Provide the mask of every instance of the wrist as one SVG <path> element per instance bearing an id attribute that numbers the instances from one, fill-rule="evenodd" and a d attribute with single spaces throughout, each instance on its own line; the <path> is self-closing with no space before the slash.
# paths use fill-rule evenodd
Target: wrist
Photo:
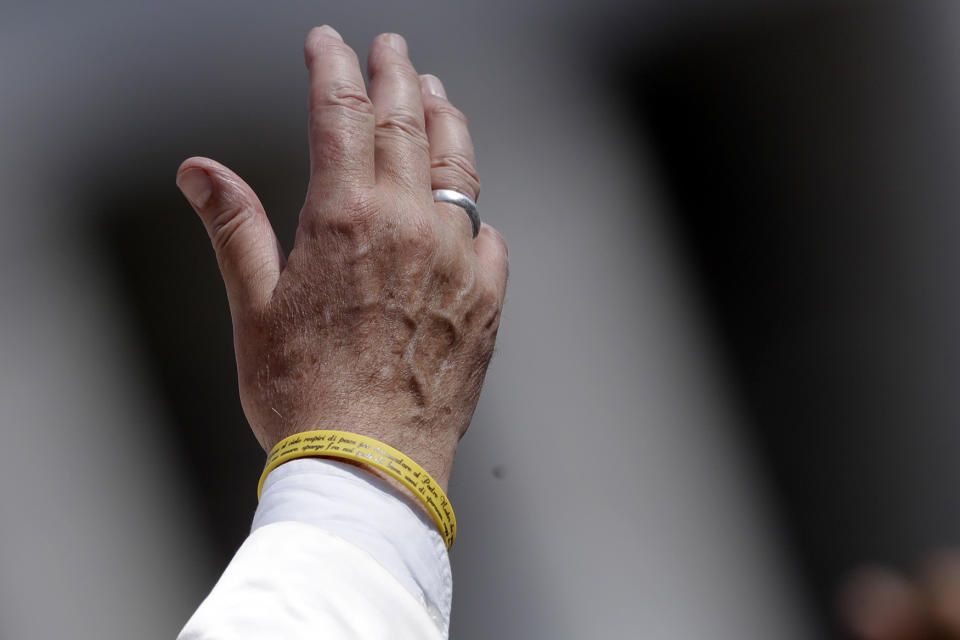
<path id="1" fill-rule="evenodd" d="M 333 430 L 312 430 L 294 434 L 278 442 L 270 452 L 258 486 L 258 498 L 262 493 L 264 483 L 271 471 L 287 462 L 301 458 L 318 457 L 345 460 L 378 472 L 378 477 L 387 477 L 398 483 L 407 490 L 403 495 L 413 498 L 425 507 L 427 515 L 433 520 L 448 548 L 453 544 L 457 533 L 456 518 L 443 487 L 427 470 L 411 457 L 390 445 L 362 434 Z"/>

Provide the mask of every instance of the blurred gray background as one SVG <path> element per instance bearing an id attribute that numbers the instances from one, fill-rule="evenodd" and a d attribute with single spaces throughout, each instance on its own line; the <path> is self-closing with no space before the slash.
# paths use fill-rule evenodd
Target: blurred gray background
<path id="1" fill-rule="evenodd" d="M 906 567 L 928 550 L 960 542 L 957 487 L 960 432 L 957 249 L 960 244 L 960 6 L 947 0 L 807 3 L 687 0 L 511 2 L 5 2 L 0 5 L 0 411 L 4 434 L 0 454 L 0 638 L 172 638 L 215 581 L 250 526 L 262 456 L 238 405 L 227 304 L 207 236 L 173 183 L 180 160 L 207 154 L 231 167 L 255 187 L 288 249 L 308 178 L 302 41 L 311 25 L 330 23 L 364 56 L 372 37 L 385 30 L 406 35 L 417 70 L 437 74 L 471 121 L 484 186 L 480 213 L 509 239 L 512 276 L 498 347 L 472 428 L 461 445 L 451 489 L 462 531 L 454 551 L 453 638 L 795 639 L 834 637 L 833 594 L 848 569 L 868 559 Z"/>

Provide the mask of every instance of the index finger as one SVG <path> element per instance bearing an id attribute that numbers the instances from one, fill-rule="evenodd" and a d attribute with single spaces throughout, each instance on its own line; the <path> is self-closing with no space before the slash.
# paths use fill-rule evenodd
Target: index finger
<path id="1" fill-rule="evenodd" d="M 310 75 L 309 133 L 311 168 L 311 190 L 327 193 L 347 187 L 372 187 L 375 183 L 374 154 L 374 130 L 375 122 L 373 105 L 367 94 L 357 55 L 333 28 L 325 25 L 313 29 L 308 35 L 305 46 L 305 57 Z"/>

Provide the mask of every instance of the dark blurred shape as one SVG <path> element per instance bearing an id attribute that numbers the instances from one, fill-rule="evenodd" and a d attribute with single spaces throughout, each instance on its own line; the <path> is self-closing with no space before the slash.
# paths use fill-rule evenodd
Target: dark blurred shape
<path id="1" fill-rule="evenodd" d="M 222 287 L 203 231 L 178 199 L 180 195 L 158 180 L 158 184 L 140 185 L 140 189 L 103 204 L 102 228 L 97 231 L 104 256 L 108 258 L 144 349 L 156 389 L 165 402 L 174 431 L 168 434 L 181 464 L 176 472 L 188 478 L 206 518 L 204 529 L 211 534 L 218 553 L 217 563 L 225 563 L 246 536 L 256 495 L 239 495 L 236 486 L 248 487 L 263 459 L 254 438 L 242 438 L 246 425 L 237 394 L 235 370 L 232 366 L 232 340 L 230 319 Z M 247 474 L 249 480 L 237 482 L 237 475 Z M 151 173 L 158 176 L 170 174 L 168 166 L 166 172 Z"/>
<path id="2" fill-rule="evenodd" d="M 960 515 L 954 489 L 960 482 L 960 402 L 955 391 L 960 375 L 959 313 L 956 277 L 960 244 L 960 105 L 955 45 L 958 10 L 950 1 L 836 4 L 814 9 L 751 15 L 749 19 L 675 32 L 654 51 L 618 52 L 615 80 L 632 115 L 641 110 L 675 209 L 677 232 L 686 247 L 739 391 L 810 585 L 826 613 L 843 572 L 867 559 L 900 564 L 929 548 L 960 539 Z"/>
<path id="3" fill-rule="evenodd" d="M 928 632 L 923 607 L 923 596 L 918 587 L 897 573 L 881 567 L 864 567 L 853 572 L 841 590 L 839 601 L 840 614 L 850 635 L 859 640 L 923 640 Z"/>
<path id="4" fill-rule="evenodd" d="M 229 310 L 213 250 L 200 222 L 174 185 L 175 171 L 190 149 L 202 148 L 243 175 L 256 188 L 266 206 L 276 208 L 272 221 L 280 239 L 290 247 L 306 173 L 306 151 L 286 148 L 268 136 L 259 140 L 258 129 L 247 123 L 222 121 L 219 128 L 183 132 L 172 147 L 156 140 L 142 143 L 143 157 L 129 158 L 124 166 L 91 171 L 86 207 L 98 213 L 81 219 L 91 220 L 90 241 L 110 274 L 130 315 L 129 320 L 145 351 L 143 355 L 175 430 L 167 434 L 180 463 L 175 472 L 187 478 L 206 517 L 205 527 L 218 554 L 211 566 L 223 567 L 247 535 L 256 502 L 254 488 L 266 457 L 248 428 L 239 400 Z M 288 158 L 302 156 L 305 164 L 293 171 L 272 161 L 276 158 Z"/>

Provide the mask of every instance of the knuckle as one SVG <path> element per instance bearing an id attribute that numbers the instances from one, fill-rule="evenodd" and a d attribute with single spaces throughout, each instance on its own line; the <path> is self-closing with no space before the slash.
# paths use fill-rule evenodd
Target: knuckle
<path id="1" fill-rule="evenodd" d="M 453 151 L 434 156 L 431 160 L 431 168 L 434 175 L 434 183 L 458 190 L 475 199 L 478 197 L 481 187 L 480 180 L 472 159 L 464 153 Z"/>
<path id="2" fill-rule="evenodd" d="M 396 136 L 406 138 L 426 150 L 429 150 L 429 141 L 425 131 L 422 119 L 412 111 L 407 109 L 397 109 L 385 116 L 376 126 L 376 131 L 378 135 Z"/>
<path id="3" fill-rule="evenodd" d="M 357 241 L 370 235 L 371 227 L 379 209 L 377 201 L 362 191 L 350 189 L 344 189 L 332 202 L 328 207 L 314 215 L 313 211 L 306 208 L 301 212 L 301 228 L 311 221 L 320 221 L 321 232 Z"/>
<path id="4" fill-rule="evenodd" d="M 225 208 L 218 212 L 216 216 L 210 221 L 209 234 L 215 250 L 218 254 L 225 253 L 236 236 L 238 231 L 253 220 L 253 211 L 242 203 L 229 203 Z"/>
<path id="5" fill-rule="evenodd" d="M 333 87 L 328 91 L 319 107 L 331 107 L 343 111 L 347 114 L 366 118 L 373 115 L 374 109 L 372 102 L 362 87 L 353 83 L 344 83 Z"/>

